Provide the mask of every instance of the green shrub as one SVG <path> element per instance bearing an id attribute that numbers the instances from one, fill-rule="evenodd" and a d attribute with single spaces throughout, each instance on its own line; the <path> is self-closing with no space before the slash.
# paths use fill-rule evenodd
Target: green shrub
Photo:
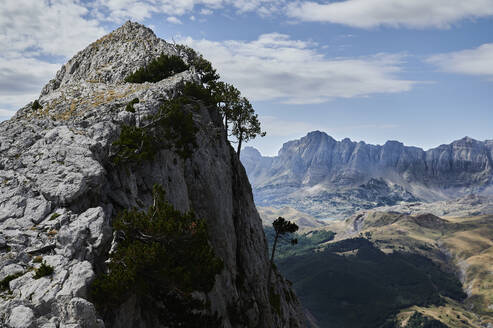
<path id="1" fill-rule="evenodd" d="M 170 149 L 174 151 L 184 159 L 190 157 L 197 145 L 195 136 L 198 130 L 195 126 L 191 113 L 187 113 L 183 107 L 186 105 L 183 97 L 179 97 L 165 101 L 156 114 L 152 115 L 148 119 L 151 123 L 144 127 L 139 127 L 123 125 L 121 133 L 119 137 L 113 144 L 116 150 L 116 152 L 112 159 L 115 165 L 128 162 L 140 162 L 153 159 L 160 149 Z"/>
<path id="2" fill-rule="evenodd" d="M 4 291 L 9 290 L 9 284 L 12 280 L 16 279 L 24 274 L 25 273 L 19 272 L 18 273 L 10 275 L 1 280 L 0 281 L 0 291 Z"/>
<path id="3" fill-rule="evenodd" d="M 33 278 L 36 279 L 51 275 L 54 272 L 54 268 L 46 263 L 47 262 L 43 262 L 40 266 L 40 267 L 35 270 L 35 274 Z"/>
<path id="4" fill-rule="evenodd" d="M 134 104 L 139 103 L 139 99 L 137 98 L 135 98 L 127 104 L 125 110 L 128 112 L 134 113 L 135 111 L 134 107 L 133 106 Z"/>
<path id="5" fill-rule="evenodd" d="M 187 60 L 190 65 L 195 67 L 196 71 L 200 77 L 201 83 L 210 83 L 219 80 L 219 76 L 214 68 L 213 68 L 211 63 L 205 59 L 202 55 L 197 53 L 194 49 L 184 45 L 177 45 L 176 47 L 180 54 L 186 56 Z"/>
<path id="6" fill-rule="evenodd" d="M 62 214 L 56 213 L 55 213 L 51 215 L 49 219 L 50 221 L 53 220 L 54 220 L 60 216 Z"/>
<path id="7" fill-rule="evenodd" d="M 153 60 L 145 67 L 139 69 L 135 72 L 129 75 L 125 80 L 125 82 L 136 83 L 152 82 L 154 83 L 184 71 L 188 69 L 188 65 L 178 56 L 174 55 L 171 56 L 163 54 L 157 58 Z"/>
<path id="8" fill-rule="evenodd" d="M 39 102 L 38 100 L 35 100 L 32 104 L 31 108 L 34 110 L 37 110 L 42 108 L 42 107 Z"/>
<path id="9" fill-rule="evenodd" d="M 215 100 L 211 94 L 211 89 L 207 88 L 200 84 L 188 82 L 183 86 L 182 96 L 186 98 L 187 99 L 199 100 L 203 101 L 204 104 L 209 105 L 213 105 L 215 104 Z"/>
<path id="10" fill-rule="evenodd" d="M 117 150 L 116 154 L 112 159 L 114 164 L 118 164 L 128 162 L 139 162 L 152 159 L 158 150 L 158 146 L 146 129 L 128 125 L 123 125 L 119 138 L 112 144 Z"/>
<path id="11" fill-rule="evenodd" d="M 159 314 L 159 319 L 170 327 L 200 327 L 210 319 L 211 325 L 206 327 L 215 327 L 215 316 L 206 316 L 203 311 L 207 310 L 207 304 L 192 297 L 192 291 L 209 292 L 214 285 L 215 277 L 222 269 L 223 265 L 221 260 L 215 256 L 212 248 L 209 244 L 205 220 L 196 218 L 192 212 L 182 214 L 164 200 L 164 191 L 156 185 L 153 192 L 154 204 L 145 212 L 132 209 L 123 211 L 114 221 L 113 226 L 119 238 L 116 250 L 111 256 L 108 273 L 98 276 L 90 287 L 90 296 L 100 313 L 107 317 L 132 295 L 136 296 L 139 303 L 144 304 L 143 308 L 151 313 Z"/>
<path id="12" fill-rule="evenodd" d="M 183 158 L 189 158 L 192 154 L 193 150 L 197 147 L 196 136 L 198 129 L 195 125 L 191 113 L 184 112 L 182 100 L 178 98 L 172 100 L 166 101 L 161 107 L 156 117 L 158 122 L 157 136 L 157 140 L 167 148 L 174 150 L 177 153 Z"/>

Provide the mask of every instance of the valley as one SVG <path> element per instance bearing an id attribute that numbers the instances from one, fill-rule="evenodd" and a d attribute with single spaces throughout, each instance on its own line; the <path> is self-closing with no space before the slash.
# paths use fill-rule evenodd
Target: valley
<path id="1" fill-rule="evenodd" d="M 448 327 L 486 327 L 493 324 L 493 221 L 493 215 L 443 219 L 431 214 L 411 215 L 389 212 L 367 211 L 343 221 L 334 221 L 321 228 L 305 233 L 301 247 L 288 245 L 279 248 L 278 268 L 291 281 L 298 296 L 316 320 L 316 327 L 388 327 L 406 327 L 405 323 L 416 312 L 443 323 Z M 320 235 L 331 236 L 332 231 L 336 235 L 330 240 L 320 240 Z M 356 312 L 358 320 L 352 321 Z"/>
<path id="2" fill-rule="evenodd" d="M 442 328 L 493 327 L 493 200 L 490 196 L 491 182 L 490 142 L 476 142 L 467 138 L 423 153 L 419 160 L 404 162 L 406 152 L 420 150 L 401 148 L 392 165 L 357 165 L 358 143 L 344 161 L 334 165 L 334 155 L 324 143 L 332 138 L 315 131 L 301 140 L 285 143 L 277 158 L 260 157 L 253 149 L 245 151 L 242 159 L 253 185 L 255 199 L 269 243 L 273 238 L 272 222 L 279 216 L 296 223 L 300 229 L 296 235 L 298 246 L 283 242 L 277 247 L 276 264 L 282 274 L 290 280 L 307 313 L 313 327 L 377 328 L 434 327 Z M 421 158 L 424 164 L 421 173 L 411 174 Z M 426 159 L 440 150 L 444 152 L 428 163 Z M 348 142 L 343 140 L 333 147 L 339 147 Z M 436 170 L 429 171 L 428 165 L 434 165 Z M 377 156 L 379 164 L 385 155 Z M 256 162 L 250 161 L 252 156 L 257 156 Z M 287 148 L 291 151 L 288 158 L 286 154 Z M 479 160 L 481 152 L 485 161 Z"/>

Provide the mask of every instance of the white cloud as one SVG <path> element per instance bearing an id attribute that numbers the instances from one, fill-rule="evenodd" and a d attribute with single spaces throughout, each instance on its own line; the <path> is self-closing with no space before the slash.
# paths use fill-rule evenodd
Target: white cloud
<path id="1" fill-rule="evenodd" d="M 239 13 L 257 11 L 261 16 L 279 9 L 286 0 L 95 0 L 91 3 L 94 9 L 92 13 L 97 16 L 100 20 L 108 20 L 120 23 L 126 19 L 141 20 L 151 17 L 154 14 L 164 14 L 172 16 L 180 16 L 192 13 L 196 11 L 203 15 L 211 15 L 216 9 L 231 8 Z"/>
<path id="2" fill-rule="evenodd" d="M 15 111 L 10 110 L 0 109 L 0 117 L 10 117 L 14 115 L 15 113 Z"/>
<path id="3" fill-rule="evenodd" d="M 40 93 L 42 86 L 47 83 L 47 79 L 54 76 L 60 65 L 47 63 L 33 58 L 4 58 L 0 57 L 0 106 L 13 109 L 17 109 L 24 105 L 30 101 L 37 99 Z"/>
<path id="4" fill-rule="evenodd" d="M 96 0 L 92 2 L 88 2 L 94 9 L 92 13 L 97 16 L 100 21 L 107 20 L 120 23 L 128 19 L 140 21 L 150 17 L 152 13 L 158 11 L 158 7 L 154 5 L 154 1 L 150 2 L 146 1 L 124 0 Z"/>
<path id="5" fill-rule="evenodd" d="M 438 66 L 442 70 L 448 72 L 471 75 L 484 76 L 493 79 L 493 43 L 482 44 L 479 48 L 465 50 L 432 56 L 427 61 Z"/>
<path id="6" fill-rule="evenodd" d="M 321 3 L 310 1 L 300 1 L 292 3 L 287 6 L 287 12 L 288 16 L 305 21 L 329 22 L 342 24 L 360 28 L 370 28 L 384 25 L 394 27 L 403 26 L 413 28 L 426 28 L 430 27 L 441 28 L 447 28 L 452 24 L 464 19 L 471 19 L 493 15 L 493 0 L 348 0 L 339 2 Z"/>
<path id="7" fill-rule="evenodd" d="M 2 0 L 0 7 L 0 46 L 2 57 L 18 57 L 18 52 L 22 52 L 24 56 L 44 54 L 70 56 L 105 33 L 104 29 L 100 27 L 97 21 L 85 17 L 88 13 L 88 9 L 71 0 L 40 0 L 36 1 L 28 0 Z"/>
<path id="8" fill-rule="evenodd" d="M 3 0 L 0 4 L 0 71 L 0 105 L 2 109 L 2 115 L 9 114 L 11 109 L 16 109 L 38 97 L 42 87 L 55 73 L 60 68 L 61 63 L 54 64 L 46 59 L 54 56 L 68 58 L 105 33 L 104 29 L 100 27 L 99 22 L 94 19 L 88 18 L 89 10 L 77 1 L 69 0 L 41 0 L 37 1 L 27 0 Z M 61 62 L 66 60 L 60 58 Z"/>
<path id="9" fill-rule="evenodd" d="M 175 24 L 182 24 L 182 21 L 176 17 L 172 16 L 170 18 L 169 16 L 166 20 L 170 23 Z"/>
<path id="10" fill-rule="evenodd" d="M 377 93 L 393 93 L 409 91 L 416 82 L 400 79 L 395 75 L 401 71 L 401 56 L 380 54 L 363 58 L 339 58 L 335 59 L 327 58 L 317 50 L 316 44 L 299 40 L 293 40 L 287 35 L 275 33 L 261 35 L 257 40 L 249 42 L 237 41 L 216 42 L 207 40 L 195 40 L 188 38 L 181 40 L 204 54 L 218 70 L 224 80 L 233 83 L 248 97 L 255 101 L 272 100 L 295 104 L 322 103 L 334 98 L 348 98 L 365 96 Z"/>
<path id="11" fill-rule="evenodd" d="M 209 15 L 213 14 L 213 10 L 204 8 L 204 10 L 203 8 L 200 12 L 201 15 Z"/>

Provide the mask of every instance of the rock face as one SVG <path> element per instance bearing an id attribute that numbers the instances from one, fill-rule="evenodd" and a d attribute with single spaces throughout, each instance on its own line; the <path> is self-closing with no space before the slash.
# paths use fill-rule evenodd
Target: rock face
<path id="1" fill-rule="evenodd" d="M 493 189 L 493 141 L 480 142 L 468 137 L 427 151 L 414 147 L 408 147 L 397 141 L 388 141 L 382 146 L 370 145 L 363 142 L 353 142 L 347 138 L 341 141 L 337 141 L 321 131 L 315 131 L 300 139 L 285 143 L 276 157 L 263 157 L 256 149 L 248 148 L 242 151 L 242 161 L 253 184 L 255 197 L 258 204 L 267 206 L 278 205 L 289 205 L 320 217 L 344 216 L 360 209 L 386 205 L 393 205 L 401 201 L 433 201 L 454 198 L 473 193 L 489 194 Z"/>
<path id="2" fill-rule="evenodd" d="M 198 80 L 193 68 L 156 83 L 131 84 L 123 82 L 126 76 L 162 53 L 177 54 L 174 46 L 156 37 L 152 31 L 139 24 L 127 22 L 123 26 L 92 44 L 71 59 L 44 88 L 38 101 L 43 108 L 33 109 L 30 104 L 19 110 L 11 120 L 0 123 L 0 280 L 10 277 L 7 290 L 0 291 L 0 327 L 151 327 L 147 320 L 142 319 L 142 308 L 129 298 L 113 322 L 103 322 L 87 298 L 89 285 L 107 260 L 113 237 L 111 222 L 117 212 L 130 207 L 144 208 L 151 205 L 153 184 L 161 184 L 166 191 L 167 200 L 180 210 L 193 209 L 197 216 L 207 220 L 212 247 L 225 264 L 212 291 L 205 296 L 214 311 L 222 318 L 224 327 L 302 327 L 304 318 L 298 301 L 292 298 L 290 288 L 280 275 L 275 275 L 274 291 L 281 299 L 278 307 L 271 306 L 267 277 L 269 265 L 265 238 L 246 174 L 224 134 L 220 116 L 214 108 L 203 106 L 193 112 L 193 122 L 199 129 L 196 136 L 198 147 L 186 161 L 171 150 L 160 150 L 153 159 L 138 165 L 114 166 L 110 160 L 112 144 L 119 135 L 122 124 L 138 125 L 145 124 L 147 116 L 157 111 L 162 101 L 174 93 L 179 82 Z M 35 279 L 33 269 L 40 266 L 40 259 L 55 268 L 52 275 Z M 125 111 L 125 104 L 138 97 L 140 102 L 134 105 L 135 113 Z"/>

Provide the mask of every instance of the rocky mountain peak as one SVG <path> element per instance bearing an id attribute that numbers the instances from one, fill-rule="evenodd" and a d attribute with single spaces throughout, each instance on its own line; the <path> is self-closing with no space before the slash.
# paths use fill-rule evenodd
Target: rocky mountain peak
<path id="1" fill-rule="evenodd" d="M 262 156 L 259 150 L 253 147 L 246 147 L 241 151 L 242 156 L 248 157 L 252 159 L 260 159 Z"/>
<path id="2" fill-rule="evenodd" d="M 396 149 L 400 148 L 404 146 L 404 144 L 398 141 L 393 140 L 389 140 L 385 142 L 384 147 L 387 148 L 392 148 Z"/>
<path id="3" fill-rule="evenodd" d="M 134 71 L 150 62 L 154 58 L 162 53 L 167 54 L 177 54 L 174 46 L 157 37 L 152 30 L 138 23 L 127 21 L 124 25 L 94 42 L 78 53 L 67 62 L 57 73 L 55 79 L 51 80 L 42 90 L 42 95 L 46 95 L 62 86 L 73 84 L 88 83 L 96 83 L 115 84 L 124 82 L 125 77 Z"/>
<path id="4" fill-rule="evenodd" d="M 149 310 L 131 294 L 120 300 L 122 304 L 111 313 L 97 313 L 88 292 L 96 276 L 106 273 L 106 264 L 118 242 L 112 223 L 118 213 L 125 209 L 138 208 L 144 211 L 151 205 L 154 186 L 160 186 L 165 192 L 166 201 L 182 212 L 193 210 L 196 217 L 207 221 L 210 242 L 216 256 L 222 260 L 224 267 L 216 277 L 214 287 L 207 294 L 201 293 L 211 315 L 216 312 L 225 328 L 249 326 L 265 328 L 302 326 L 303 315 L 298 301 L 293 298 L 286 281 L 277 273 L 267 282 L 270 266 L 267 246 L 260 219 L 256 210 L 247 176 L 227 138 L 218 108 L 194 99 L 192 104 L 169 106 L 183 82 L 199 82 L 193 68 L 152 83 L 123 83 L 127 76 L 161 54 L 177 54 L 174 46 L 156 37 L 152 31 L 137 23 L 127 22 L 121 27 L 91 44 L 68 61 L 47 85 L 36 103 L 27 104 L 11 119 L 0 123 L 0 327 L 83 327 L 144 328 L 168 325 L 155 310 Z M 179 149 L 181 143 L 187 143 L 191 148 L 185 156 Z M 175 132 L 184 125 L 188 127 L 183 135 Z M 165 124 L 157 124 L 170 116 L 175 117 Z M 149 154 L 145 157 L 132 158 L 132 154 Z M 42 271 L 42 265 L 51 267 L 51 272 Z M 272 306 L 272 295 L 277 298 L 277 306 Z M 45 272 L 46 276 L 36 277 L 38 271 Z M 133 149 L 122 155 L 122 149 Z"/>
<path id="5" fill-rule="evenodd" d="M 327 142 L 331 143 L 336 141 L 331 136 L 324 132 L 320 131 L 316 130 L 318 131 L 313 131 L 308 133 L 305 137 L 301 138 L 301 142 L 306 144 L 315 143 L 327 143 Z"/>
<path id="6" fill-rule="evenodd" d="M 324 137 L 325 137 L 329 136 L 324 132 L 317 130 L 309 132 L 306 136 L 306 138 L 311 139 L 316 139 Z"/>
<path id="7" fill-rule="evenodd" d="M 456 147 L 460 147 L 475 148 L 482 145 L 483 143 L 477 140 L 467 136 L 459 140 L 454 141 L 452 144 L 452 146 Z"/>
<path id="8" fill-rule="evenodd" d="M 493 142 L 489 141 L 481 142 L 468 137 L 426 151 L 417 147 L 409 147 L 398 141 L 388 141 L 382 145 L 374 145 L 354 142 L 347 138 L 337 142 L 322 131 L 314 131 L 299 139 L 285 143 L 277 156 L 265 159 L 241 157 L 254 188 L 254 194 L 258 205 L 292 206 L 313 215 L 322 217 L 328 213 L 335 217 L 350 214 L 357 208 L 369 208 L 386 204 L 418 200 L 429 201 L 451 199 L 471 193 L 490 194 L 493 189 Z"/>

